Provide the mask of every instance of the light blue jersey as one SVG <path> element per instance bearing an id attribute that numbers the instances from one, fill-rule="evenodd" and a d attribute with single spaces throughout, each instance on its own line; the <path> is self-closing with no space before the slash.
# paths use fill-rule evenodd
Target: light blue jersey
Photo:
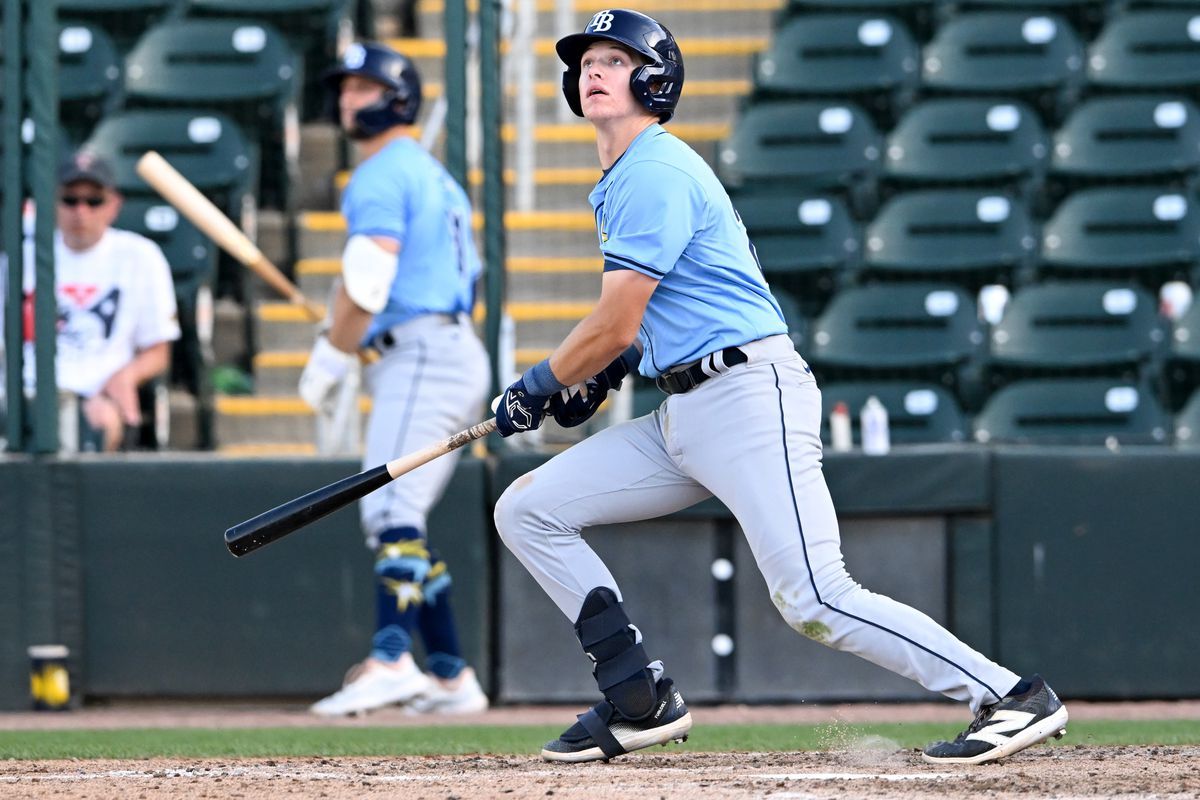
<path id="1" fill-rule="evenodd" d="M 605 271 L 628 268 L 659 280 L 642 320 L 640 335 L 644 355 L 638 371 L 653 378 L 674 366 L 690 362 L 712 352 L 788 331 L 780 309 L 768 288 L 744 227 L 714 173 L 699 155 L 656 123 L 641 133 L 592 190 L 589 198 L 595 213 Z"/>
<path id="2" fill-rule="evenodd" d="M 348 235 L 384 236 L 397 240 L 401 246 L 397 273 L 390 290 L 386 307 L 373 319 L 364 339 L 364 345 L 376 335 L 415 317 L 432 313 L 470 313 L 473 300 L 473 288 L 482 268 L 472 235 L 470 203 L 464 191 L 437 160 L 410 137 L 400 137 L 356 168 L 343 197 L 342 212 L 348 224 Z"/>

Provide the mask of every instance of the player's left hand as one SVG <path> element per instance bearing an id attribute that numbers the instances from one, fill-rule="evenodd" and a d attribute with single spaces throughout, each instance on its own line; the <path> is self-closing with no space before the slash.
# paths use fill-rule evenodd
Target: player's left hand
<path id="1" fill-rule="evenodd" d="M 507 388 L 494 404 L 498 431 L 503 438 L 518 433 L 538 429 L 544 420 L 546 405 L 549 397 L 531 394 L 525 386 L 523 377 Z"/>
<path id="2" fill-rule="evenodd" d="M 310 407 L 319 412 L 328 412 L 336 402 L 336 390 L 347 378 L 352 370 L 357 369 L 358 361 L 356 355 L 339 350 L 323 334 L 318 336 L 300 378 L 298 389 L 300 396 Z"/>
<path id="3" fill-rule="evenodd" d="M 550 398 L 548 409 L 550 414 L 560 426 L 566 428 L 578 426 L 592 417 L 606 398 L 609 390 L 606 385 L 607 380 L 598 380 L 597 376 L 558 392 Z"/>

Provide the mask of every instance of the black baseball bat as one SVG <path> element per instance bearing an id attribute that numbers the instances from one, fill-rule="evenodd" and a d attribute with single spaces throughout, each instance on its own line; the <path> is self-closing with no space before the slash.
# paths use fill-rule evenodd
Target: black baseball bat
<path id="1" fill-rule="evenodd" d="M 227 529 L 224 537 L 227 548 L 237 558 L 267 545 L 327 516 L 425 463 L 455 450 L 494 431 L 496 427 L 496 419 L 492 418 L 453 435 L 447 439 L 381 465 L 342 479 L 287 502 Z"/>

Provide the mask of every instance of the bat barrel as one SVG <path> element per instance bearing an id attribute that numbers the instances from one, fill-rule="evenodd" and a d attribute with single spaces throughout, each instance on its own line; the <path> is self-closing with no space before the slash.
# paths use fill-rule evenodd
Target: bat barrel
<path id="1" fill-rule="evenodd" d="M 225 533 L 225 545 L 234 556 L 241 557 L 326 516 L 393 480 L 384 464 L 320 488 L 303 496 L 287 502 L 227 529 Z"/>

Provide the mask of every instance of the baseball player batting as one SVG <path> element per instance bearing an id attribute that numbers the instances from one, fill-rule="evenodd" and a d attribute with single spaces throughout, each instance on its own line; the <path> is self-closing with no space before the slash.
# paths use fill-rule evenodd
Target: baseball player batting
<path id="1" fill-rule="evenodd" d="M 341 63 L 325 76 L 336 99 L 335 115 L 362 157 L 344 194 L 342 208 L 348 227 L 340 284 L 333 299 L 330 327 L 319 335 L 300 380 L 299 393 L 315 410 L 328 412 L 344 382 L 355 381 L 361 347 L 377 351 L 381 357 L 364 368 L 364 384 L 374 400 L 365 438 L 364 467 L 373 466 L 464 429 L 477 420 L 491 378 L 486 353 L 468 318 L 481 265 L 471 234 L 471 212 L 465 192 L 410 134 L 421 103 L 420 79 L 410 59 L 375 42 L 348 46 Z M 361 500 L 361 521 L 367 541 L 376 554 L 377 625 L 369 657 L 349 673 L 342 689 L 312 706 L 313 713 L 330 716 L 356 713 L 398 703 L 427 712 L 481 712 L 489 704 L 473 672 L 462 657 L 449 600 L 451 574 L 426 539 L 426 516 L 444 490 L 457 462 L 457 451 L 387 484 Z M 415 630 L 424 638 L 429 675 L 417 668 L 410 651 Z"/>
<path id="2" fill-rule="evenodd" d="M 820 392 L 809 368 L 795 350 L 731 200 L 703 159 L 664 128 L 676 109 L 684 81 L 684 62 L 672 34 L 655 20 L 634 11 L 615 9 L 597 12 L 583 30 L 556 43 L 565 66 L 563 90 L 571 110 L 593 123 L 603 176 L 590 195 L 604 264 L 599 304 L 545 360 L 531 368 L 498 399 L 497 426 L 504 437 L 537 428 L 547 413 L 566 426 L 583 421 L 631 368 L 654 380 L 667 396 L 655 412 L 594 434 L 511 485 L 498 502 L 494 518 L 503 540 L 574 626 L 604 698 L 541 752 L 550 761 L 590 761 L 684 738 L 693 724 L 680 691 L 627 614 L 615 579 L 580 535 L 581 528 L 653 518 L 679 510 L 715 494 L 734 513 L 749 542 L 774 604 L 791 628 L 828 646 L 858 655 L 970 706 L 976 718 L 954 741 L 933 743 L 923 753 L 928 762 L 975 763 L 999 759 L 1066 730 L 1067 710 L 1039 675 L 1024 679 L 973 650 L 924 614 L 858 586 L 844 570 L 836 513 L 821 472 Z"/>

